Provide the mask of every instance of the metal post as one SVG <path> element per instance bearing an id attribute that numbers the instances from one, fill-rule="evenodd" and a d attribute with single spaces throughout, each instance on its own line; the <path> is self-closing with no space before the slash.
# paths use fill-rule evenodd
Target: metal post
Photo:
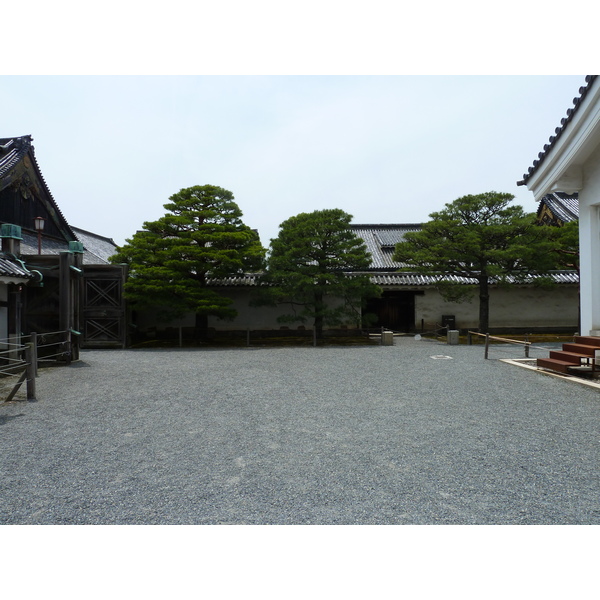
<path id="1" fill-rule="evenodd" d="M 484 358 L 487 359 L 488 359 L 489 344 L 489 333 L 486 333 L 485 336 L 485 351 Z"/>
<path id="2" fill-rule="evenodd" d="M 36 382 L 35 365 L 37 361 L 37 355 L 36 348 L 31 342 L 26 345 L 25 351 L 26 369 L 26 386 L 27 390 L 26 392 L 28 401 L 32 401 L 36 400 Z"/>
<path id="3" fill-rule="evenodd" d="M 317 342 L 316 327 L 313 327 L 313 346 L 315 347 L 317 346 Z"/>
<path id="4" fill-rule="evenodd" d="M 529 358 L 529 344 L 526 344 L 525 347 L 525 357 L 528 358 Z M 526 342 L 530 341 L 528 340 L 529 336 L 527 334 L 525 337 L 525 342 Z"/>
<path id="5" fill-rule="evenodd" d="M 247 347 L 250 347 L 250 329 L 248 326 L 247 331 Z"/>

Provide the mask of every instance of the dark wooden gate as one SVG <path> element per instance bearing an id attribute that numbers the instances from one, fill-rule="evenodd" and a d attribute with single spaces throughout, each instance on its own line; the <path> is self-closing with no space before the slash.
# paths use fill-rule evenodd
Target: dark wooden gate
<path id="1" fill-rule="evenodd" d="M 409 332 L 414 330 L 415 326 L 415 294 L 419 292 L 405 291 L 385 291 L 381 297 L 369 300 L 365 312 L 371 313 L 376 315 L 377 319 L 372 325 L 374 327 L 385 327 L 391 330 L 399 332 Z"/>
<path id="2" fill-rule="evenodd" d="M 126 307 L 123 295 L 123 290 L 126 273 L 125 267 L 117 265 L 85 265 L 83 277 L 82 310 L 83 324 L 82 339 L 82 348 L 124 348 L 127 344 L 127 330 Z"/>

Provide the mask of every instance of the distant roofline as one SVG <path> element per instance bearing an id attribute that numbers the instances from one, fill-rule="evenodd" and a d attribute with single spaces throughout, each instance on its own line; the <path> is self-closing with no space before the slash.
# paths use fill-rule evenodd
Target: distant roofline
<path id="1" fill-rule="evenodd" d="M 352 223 L 350 227 L 357 228 L 387 228 L 385 229 L 394 228 L 413 228 L 417 227 L 419 228 L 423 226 L 423 223 L 415 223 L 393 224 L 356 224 Z"/>
<path id="2" fill-rule="evenodd" d="M 117 246 L 113 239 L 105 236 L 103 236 L 94 232 L 91 232 L 82 228 L 74 226 L 70 226 L 74 232 L 80 231 L 79 232 L 98 238 L 108 242 L 116 246 Z"/>

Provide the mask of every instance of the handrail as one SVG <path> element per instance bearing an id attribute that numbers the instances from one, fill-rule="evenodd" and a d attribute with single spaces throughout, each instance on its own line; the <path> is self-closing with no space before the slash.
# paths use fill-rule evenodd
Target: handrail
<path id="1" fill-rule="evenodd" d="M 522 345 L 524 346 L 525 356 L 527 359 L 529 356 L 529 349 L 531 345 L 531 342 L 527 341 L 514 340 L 509 338 L 503 338 L 495 336 L 492 336 L 488 333 L 484 334 L 477 332 L 472 331 L 468 331 L 469 335 L 477 335 L 485 338 L 485 347 L 484 358 L 488 360 L 489 348 L 489 340 L 495 340 L 515 344 Z"/>
<path id="2" fill-rule="evenodd" d="M 72 330 L 66 330 L 39 334 L 35 332 L 25 335 L 0 340 L 0 347 L 3 343 L 8 349 L 0 350 L 0 365 L 0 376 L 12 377 L 21 375 L 18 381 L 4 402 L 10 401 L 24 382 L 26 382 L 28 400 L 35 400 L 35 382 L 39 362 L 55 362 L 61 357 L 66 360 L 66 364 L 70 364 L 72 359 L 72 345 L 71 338 Z M 38 349 L 57 346 L 57 352 L 43 357 L 38 357 Z M 45 337 L 59 335 L 64 338 L 51 343 L 39 344 L 42 340 L 46 342 Z M 20 340 L 20 344 L 10 342 L 15 339 Z M 26 344 L 22 340 L 30 340 Z"/>
<path id="3" fill-rule="evenodd" d="M 518 344 L 526 345 L 530 345 L 533 343 L 527 341 L 513 340 L 509 338 L 504 338 L 492 336 L 488 334 L 484 334 L 477 332 L 471 331 L 467 332 L 472 335 L 476 335 L 490 339 L 511 343 Z"/>

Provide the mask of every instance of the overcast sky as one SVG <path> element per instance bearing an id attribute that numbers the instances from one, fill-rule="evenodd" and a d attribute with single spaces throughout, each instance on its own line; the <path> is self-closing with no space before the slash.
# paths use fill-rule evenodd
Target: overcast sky
<path id="1" fill-rule="evenodd" d="M 585 76 L 429 76 L 1 76 L 0 137 L 32 135 L 40 169 L 59 207 L 70 224 L 114 239 L 120 245 L 147 221 L 163 216 L 169 196 L 187 186 L 211 184 L 231 190 L 244 214 L 244 223 L 259 230 L 263 245 L 277 235 L 279 224 L 290 216 L 319 209 L 338 207 L 353 215 L 355 223 L 410 223 L 426 221 L 430 213 L 459 197 L 493 190 L 515 194 L 516 202 L 533 212 L 537 207 L 530 192 L 516 185 L 566 114 Z"/>

